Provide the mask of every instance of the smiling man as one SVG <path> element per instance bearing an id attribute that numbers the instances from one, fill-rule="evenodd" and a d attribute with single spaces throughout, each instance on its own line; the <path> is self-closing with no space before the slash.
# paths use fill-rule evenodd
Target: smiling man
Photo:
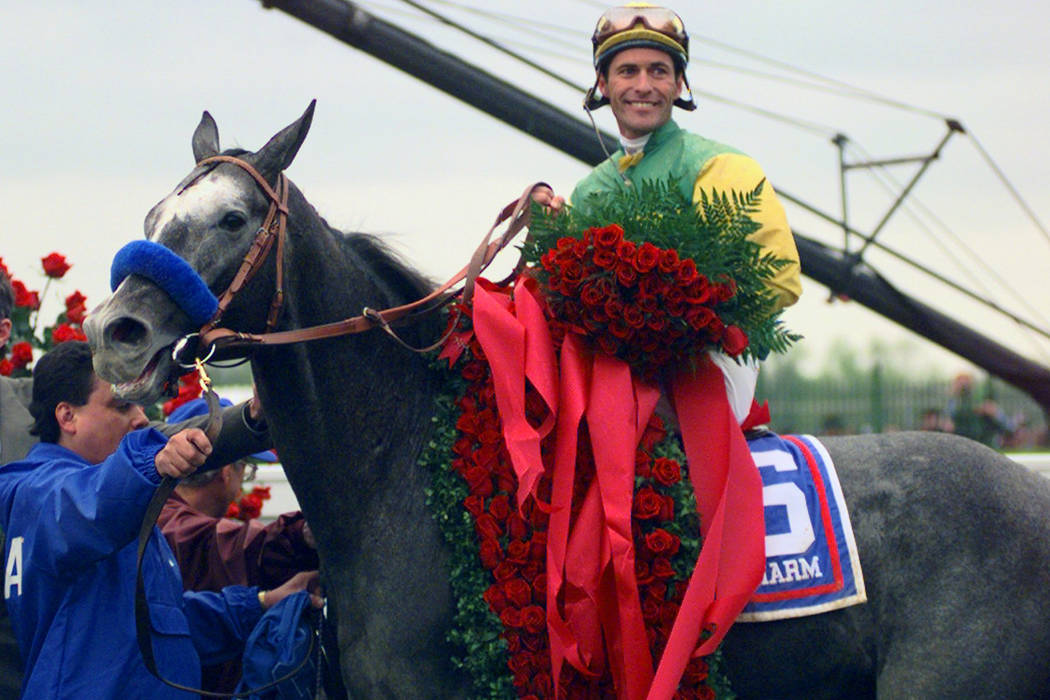
<path id="1" fill-rule="evenodd" d="M 696 109 L 685 74 L 688 57 L 688 37 L 681 19 L 673 10 L 640 2 L 610 9 L 599 18 L 592 38 L 596 83 L 586 95 L 584 107 L 589 112 L 609 104 L 618 125 L 621 147 L 578 184 L 570 197 L 574 207 L 586 207 L 589 199 L 647 180 L 665 182 L 672 177 L 684 195 L 696 203 L 705 195 L 751 192 L 763 182 L 759 209 L 750 216 L 760 226 L 749 238 L 777 257 L 790 261 L 768 282 L 777 299 L 773 312 L 796 302 L 802 290 L 797 250 L 783 209 L 757 162 L 731 147 L 681 129 L 671 118 L 674 105 L 689 111 Z M 744 421 L 751 407 L 758 370 L 755 362 L 739 363 L 719 351 L 710 354 L 725 376 L 728 397 L 738 421 Z M 558 207 L 562 203 L 549 192 L 536 200 Z"/>

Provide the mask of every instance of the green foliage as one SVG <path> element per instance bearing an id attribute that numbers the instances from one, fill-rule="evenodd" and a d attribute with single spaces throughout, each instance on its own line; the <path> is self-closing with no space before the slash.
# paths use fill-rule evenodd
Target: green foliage
<path id="1" fill-rule="evenodd" d="M 454 401 L 465 391 L 466 383 L 457 373 L 448 370 L 446 361 L 437 359 L 433 369 L 444 377 L 444 391 L 437 399 L 432 424 L 432 434 L 420 457 L 419 464 L 432 475 L 432 486 L 427 491 L 427 503 L 448 544 L 450 553 L 450 576 L 453 596 L 457 603 L 452 629 L 447 637 L 454 649 L 453 663 L 464 670 L 474 681 L 474 697 L 495 700 L 509 700 L 516 697 L 507 663 L 507 645 L 501 637 L 503 626 L 498 616 L 492 613 L 482 595 L 489 585 L 489 573 L 478 564 L 477 537 L 470 515 L 462 505 L 469 492 L 466 482 L 450 466 L 453 457 L 451 448 L 457 437 L 456 421 L 459 413 Z"/>
<path id="2" fill-rule="evenodd" d="M 716 309 L 725 325 L 736 324 L 747 334 L 750 342 L 744 354 L 762 359 L 770 352 L 784 352 L 800 337 L 786 330 L 780 319 L 780 312 L 772 313 L 776 296 L 766 283 L 788 262 L 763 252 L 758 244 L 748 239 L 760 226 L 749 217 L 757 212 L 765 182 L 761 182 L 750 192 L 712 192 L 710 197 L 704 192 L 700 203 L 694 206 L 669 178 L 666 182 L 645 181 L 616 192 L 593 196 L 582 207 L 571 207 L 555 215 L 534 204 L 529 236 L 521 247 L 524 258 L 533 265 L 563 237 L 580 238 L 586 229 L 618 224 L 623 228 L 625 239 L 639 244 L 648 242 L 660 248 L 677 250 L 680 258 L 694 260 L 698 271 L 715 281 L 732 279 L 739 293 Z M 536 275 L 543 281 L 543 272 L 539 268 Z"/>

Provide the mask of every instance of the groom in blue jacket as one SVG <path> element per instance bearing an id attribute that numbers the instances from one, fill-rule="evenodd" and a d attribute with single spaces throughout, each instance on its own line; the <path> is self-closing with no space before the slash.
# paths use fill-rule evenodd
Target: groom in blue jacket
<path id="1" fill-rule="evenodd" d="M 164 476 L 180 478 L 196 471 L 214 450 L 204 431 L 192 427 L 167 438 L 151 427 L 140 406 L 115 398 L 109 385 L 95 377 L 86 343 L 68 342 L 55 347 L 35 364 L 31 412 L 35 420 L 32 431 L 41 440 L 24 459 L 0 468 L 0 525 L 5 533 L 3 593 L 25 664 L 24 698 L 184 698 L 188 695 L 164 684 L 148 671 L 137 647 L 134 618 L 136 536 L 152 494 Z M 152 643 L 160 675 L 183 686 L 200 687 L 200 663 L 217 663 L 237 656 L 263 611 L 294 591 L 317 587 L 317 572 L 298 575 L 279 588 L 264 593 L 255 587 L 231 586 L 217 593 L 183 592 L 179 570 L 164 538 L 155 527 L 144 552 L 143 573 L 152 626 Z"/>

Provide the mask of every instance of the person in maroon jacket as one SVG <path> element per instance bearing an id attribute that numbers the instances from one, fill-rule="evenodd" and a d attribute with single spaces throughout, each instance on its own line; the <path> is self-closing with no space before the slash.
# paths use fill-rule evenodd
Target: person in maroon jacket
<path id="1" fill-rule="evenodd" d="M 256 519 L 244 521 L 224 517 L 228 508 L 241 494 L 242 483 L 254 478 L 256 464 L 246 459 L 206 472 L 194 474 L 181 481 L 167 501 L 158 519 L 158 524 L 176 557 L 185 590 L 217 591 L 228 585 L 253 585 L 268 590 L 279 586 L 298 572 L 318 569 L 319 561 L 314 540 L 301 512 L 284 513 L 268 525 Z M 219 692 L 233 692 L 240 677 L 239 659 L 219 665 L 202 669 L 203 689 Z M 168 418 L 169 424 L 208 412 L 204 399 L 196 399 L 177 408 Z M 273 451 L 251 455 L 254 460 L 276 462 Z M 232 405 L 227 399 L 221 399 L 222 405 Z"/>

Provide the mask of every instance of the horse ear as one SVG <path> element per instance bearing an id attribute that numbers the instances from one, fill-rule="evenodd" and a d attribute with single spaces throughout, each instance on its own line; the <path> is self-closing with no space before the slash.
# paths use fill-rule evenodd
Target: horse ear
<path id="1" fill-rule="evenodd" d="M 219 151 L 219 141 L 217 125 L 209 112 L 204 111 L 201 120 L 196 129 L 192 138 L 192 148 L 195 159 L 198 163 L 203 159 L 217 155 Z"/>
<path id="2" fill-rule="evenodd" d="M 316 100 L 312 100 L 307 109 L 299 119 L 276 134 L 255 154 L 252 159 L 256 168 L 268 179 L 273 180 L 277 174 L 286 169 L 294 159 L 310 128 L 314 111 Z"/>

